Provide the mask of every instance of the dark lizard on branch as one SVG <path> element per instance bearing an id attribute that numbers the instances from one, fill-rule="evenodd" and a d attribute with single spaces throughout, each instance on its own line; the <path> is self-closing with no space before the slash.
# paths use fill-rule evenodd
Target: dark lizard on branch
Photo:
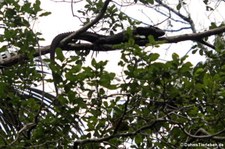
<path id="1" fill-rule="evenodd" d="M 117 34 L 111 36 L 107 36 L 94 33 L 90 32 L 85 32 L 80 34 L 73 42 L 76 42 L 76 40 L 84 40 L 92 43 L 96 45 L 103 44 L 119 44 L 127 41 L 129 37 L 128 38 L 127 33 L 128 32 L 124 31 Z M 51 44 L 50 47 L 50 60 L 52 65 L 55 65 L 55 56 L 56 48 L 59 48 L 66 47 L 67 43 L 64 43 L 64 45 L 61 45 L 60 42 L 65 38 L 75 32 L 65 32 L 67 33 L 62 33 L 58 35 L 53 39 Z M 164 31 L 156 27 L 150 26 L 146 27 L 138 27 L 132 31 L 132 33 L 135 37 L 135 35 L 139 35 L 147 37 L 148 35 L 152 35 L 153 37 L 157 38 L 164 35 L 165 33 Z M 59 82 L 58 78 L 60 78 L 61 77 L 56 75 L 58 74 L 53 71 L 55 70 L 52 70 L 53 81 L 54 83 L 56 94 L 57 95 L 58 95 L 58 91 L 57 84 Z"/>
<path id="2" fill-rule="evenodd" d="M 142 36 L 146 36 L 144 37 L 147 38 L 147 36 L 152 35 L 156 40 L 159 37 L 163 36 L 165 33 L 164 31 L 156 27 L 150 26 L 146 27 L 137 27 L 136 29 L 132 30 L 132 33 L 134 37 L 138 35 Z M 128 41 L 129 37 L 127 35 L 127 31 L 122 31 L 124 32 L 121 32 L 117 34 L 110 36 L 106 36 L 108 37 L 101 38 L 94 43 L 97 44 L 118 44 Z"/>

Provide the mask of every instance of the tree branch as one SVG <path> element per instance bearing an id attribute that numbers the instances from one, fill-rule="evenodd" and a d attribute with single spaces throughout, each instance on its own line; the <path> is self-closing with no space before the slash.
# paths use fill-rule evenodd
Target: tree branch
<path id="1" fill-rule="evenodd" d="M 128 94 L 127 99 L 127 100 L 124 105 L 124 109 L 122 114 L 117 123 L 114 130 L 113 134 L 116 134 L 121 126 L 122 125 L 122 121 L 123 121 L 125 116 L 127 112 L 127 107 L 130 100 L 130 96 Z"/>
<path id="2" fill-rule="evenodd" d="M 213 29 L 203 32 L 188 34 L 179 35 L 177 36 L 163 37 L 158 40 L 161 40 L 165 42 L 163 43 L 175 43 L 188 40 L 197 41 L 197 42 L 202 39 L 206 37 L 208 37 L 214 35 L 220 34 L 224 32 L 225 32 L 225 26 L 224 26 L 217 28 Z"/>
<path id="3" fill-rule="evenodd" d="M 109 4 L 111 0 L 106 0 L 103 6 L 103 7 L 100 12 L 96 17 L 95 19 L 86 24 L 81 28 L 78 30 L 74 32 L 70 35 L 64 39 L 59 43 L 62 45 L 64 45 L 70 41 L 71 39 L 75 39 L 78 35 L 86 31 L 92 26 L 98 22 L 104 15 L 107 9 L 107 7 Z"/>
<path id="4" fill-rule="evenodd" d="M 225 26 L 221 26 L 223 27 L 220 27 L 203 32 L 187 34 L 180 35 L 174 36 L 162 37 L 155 40 L 157 41 L 161 41 L 160 45 L 161 44 L 170 43 L 175 43 L 190 40 L 198 42 L 201 42 L 202 39 L 210 36 L 220 34 L 225 32 Z M 119 50 L 114 47 L 114 45 L 108 44 L 102 44 L 100 49 L 96 48 L 95 47 L 94 49 L 95 45 L 91 43 L 80 43 L 78 44 L 72 44 L 62 48 L 62 50 L 69 51 L 89 50 L 98 51 L 110 51 Z M 19 54 L 9 58 L 5 59 L 4 60 L 0 62 L 0 68 L 9 67 L 19 62 L 21 62 L 28 58 L 24 56 Z M 48 54 L 49 52 L 50 46 L 46 46 L 39 49 L 37 49 L 35 55 L 34 53 L 34 57 L 40 56 L 39 55 L 38 51 L 40 50 L 42 55 Z M 145 45 L 150 42 L 146 39 L 145 40 L 137 41 L 137 45 L 138 44 L 141 46 L 145 46 Z"/>
<path id="5" fill-rule="evenodd" d="M 185 21 L 189 23 L 192 31 L 194 32 L 192 33 L 196 33 L 196 29 L 193 21 L 189 13 L 187 12 L 188 13 L 188 17 L 187 17 L 179 12 L 177 11 L 165 4 L 160 0 L 156 0 L 156 2 L 162 6 L 175 14 Z M 205 45 L 213 49 L 215 49 L 215 47 L 207 42 L 202 40 L 199 40 L 198 43 L 200 46 L 200 47 L 204 47 L 201 45 Z"/>
<path id="6" fill-rule="evenodd" d="M 19 138 L 19 135 L 25 131 L 29 130 L 30 128 L 36 125 L 37 124 L 31 123 L 29 123 L 25 125 L 17 132 L 16 137 L 8 146 L 12 146 Z"/>
<path id="7" fill-rule="evenodd" d="M 187 22 L 192 26 L 190 27 L 195 27 L 193 25 L 193 21 L 189 18 L 183 15 L 177 11 L 165 4 L 160 0 L 155 0 L 156 2 L 162 6 L 175 14 L 181 18 L 185 21 Z M 193 28 L 193 31 L 195 31 L 195 28 Z"/>
<path id="8" fill-rule="evenodd" d="M 225 139 L 225 137 L 219 136 L 217 135 L 221 135 L 220 134 L 225 132 L 225 129 L 214 134 L 211 134 L 205 130 L 206 129 L 201 128 L 197 130 L 197 133 L 201 133 L 206 135 L 192 135 L 191 133 L 187 132 L 188 131 L 182 128 L 183 132 L 187 135 L 192 138 L 199 139 L 206 139 L 210 138 L 216 140 L 224 141 Z"/>

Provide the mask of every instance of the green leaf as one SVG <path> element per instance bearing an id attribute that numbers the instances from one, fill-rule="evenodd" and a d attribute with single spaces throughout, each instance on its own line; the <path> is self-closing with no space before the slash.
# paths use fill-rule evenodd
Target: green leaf
<path id="1" fill-rule="evenodd" d="M 51 12 L 44 12 L 39 15 L 40 17 L 47 16 L 51 14 Z"/>
<path id="2" fill-rule="evenodd" d="M 177 10 L 180 10 L 181 8 L 181 4 L 180 1 L 176 7 Z"/>
<path id="3" fill-rule="evenodd" d="M 202 68 L 198 68 L 197 70 L 196 68 L 194 75 L 197 76 L 201 75 L 204 71 L 204 69 Z"/>
<path id="4" fill-rule="evenodd" d="M 39 1 L 41 0 L 36 0 L 34 4 L 33 3 L 33 7 L 35 14 L 42 10 L 40 7 L 41 2 Z"/>
<path id="5" fill-rule="evenodd" d="M 137 145 L 141 145 L 140 144 L 143 140 L 142 136 L 138 134 L 135 138 L 135 142 Z"/>
<path id="6" fill-rule="evenodd" d="M 149 44 L 151 45 L 155 45 L 156 43 L 154 36 L 150 35 L 148 36 Z"/>
<path id="7" fill-rule="evenodd" d="M 91 62 L 91 65 L 95 67 L 97 64 L 96 60 L 95 59 L 94 57 Z"/>
<path id="8" fill-rule="evenodd" d="M 154 61 L 158 59 L 160 55 L 157 53 L 151 53 L 150 56 L 150 61 Z"/>
<path id="9" fill-rule="evenodd" d="M 147 1 L 151 4 L 154 4 L 154 0 L 149 0 Z"/>
<path id="10" fill-rule="evenodd" d="M 56 48 L 55 53 L 56 51 L 56 58 L 60 60 L 60 61 L 64 61 L 65 59 L 64 54 L 63 56 L 62 49 L 60 48 Z"/>
<path id="11" fill-rule="evenodd" d="M 179 55 L 175 53 L 173 53 L 172 56 L 173 61 L 177 61 L 175 62 L 179 61 Z"/>

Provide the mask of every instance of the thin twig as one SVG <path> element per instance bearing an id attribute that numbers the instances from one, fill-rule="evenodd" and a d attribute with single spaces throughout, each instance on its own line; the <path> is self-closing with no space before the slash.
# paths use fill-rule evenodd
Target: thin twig
<path id="1" fill-rule="evenodd" d="M 73 39 L 80 34 L 86 31 L 95 24 L 101 19 L 102 19 L 104 15 L 111 0 L 106 0 L 103 6 L 103 7 L 100 12 L 96 17 L 95 19 L 86 24 L 81 28 L 78 30 L 74 32 L 70 35 L 62 40 L 60 43 L 61 45 L 65 45 L 65 43 L 68 43 L 68 41 L 71 41 L 69 40 Z"/>
<path id="2" fill-rule="evenodd" d="M 117 123 L 115 128 L 113 134 L 116 134 L 120 127 L 121 127 L 122 121 L 123 121 L 125 116 L 127 112 L 127 107 L 130 100 L 130 95 L 128 95 L 127 98 L 127 100 L 124 105 L 124 109 L 123 113 L 119 119 L 118 123 Z"/>
<path id="3" fill-rule="evenodd" d="M 202 133 L 206 135 L 193 135 L 186 130 L 187 129 L 182 128 L 183 132 L 187 135 L 192 138 L 199 139 L 206 139 L 210 138 L 216 140 L 225 140 L 225 137 L 219 136 L 217 135 L 221 135 L 220 134 L 225 132 L 225 129 L 222 130 L 216 133 L 212 134 L 211 134 L 204 129 L 202 128 L 198 129 L 198 133 Z"/>

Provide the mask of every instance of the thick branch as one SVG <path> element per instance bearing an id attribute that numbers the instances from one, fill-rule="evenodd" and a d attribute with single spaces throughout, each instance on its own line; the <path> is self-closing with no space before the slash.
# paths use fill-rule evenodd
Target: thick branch
<path id="1" fill-rule="evenodd" d="M 196 33 L 190 34 L 185 34 L 176 36 L 164 37 L 160 38 L 160 40 L 162 40 L 166 43 L 175 43 L 188 40 L 197 41 L 204 39 L 202 38 L 208 37 L 214 35 L 220 34 L 224 32 L 225 32 L 225 26 L 221 27 L 213 29 L 203 32 Z"/>
<path id="2" fill-rule="evenodd" d="M 162 37 L 156 40 L 160 41 L 164 41 L 160 44 L 169 43 L 176 43 L 178 42 L 190 40 L 198 42 L 202 40 L 203 38 L 208 37 L 214 35 L 220 34 L 224 32 L 225 32 L 225 26 L 221 27 L 213 29 L 203 32 L 188 34 L 186 34 L 175 36 Z M 98 49 L 94 48 L 94 44 L 88 43 L 82 43 L 78 44 L 75 44 L 62 48 L 62 50 L 69 51 L 89 50 L 98 51 L 112 51 L 117 50 L 119 49 L 115 49 L 113 45 L 109 44 L 103 44 L 102 43 L 101 48 Z M 8 67 L 13 65 L 17 63 L 17 62 L 21 62 L 28 57 L 21 55 L 16 55 L 1 62 L 0 67 Z M 50 46 L 46 46 L 39 49 L 37 49 L 37 51 L 34 55 L 35 57 L 39 56 L 38 50 L 40 50 L 42 55 L 48 54 L 50 52 L 49 50 Z M 140 40 L 142 41 L 137 41 L 137 44 L 141 45 L 139 46 L 144 46 L 150 41 L 146 40 Z"/>

